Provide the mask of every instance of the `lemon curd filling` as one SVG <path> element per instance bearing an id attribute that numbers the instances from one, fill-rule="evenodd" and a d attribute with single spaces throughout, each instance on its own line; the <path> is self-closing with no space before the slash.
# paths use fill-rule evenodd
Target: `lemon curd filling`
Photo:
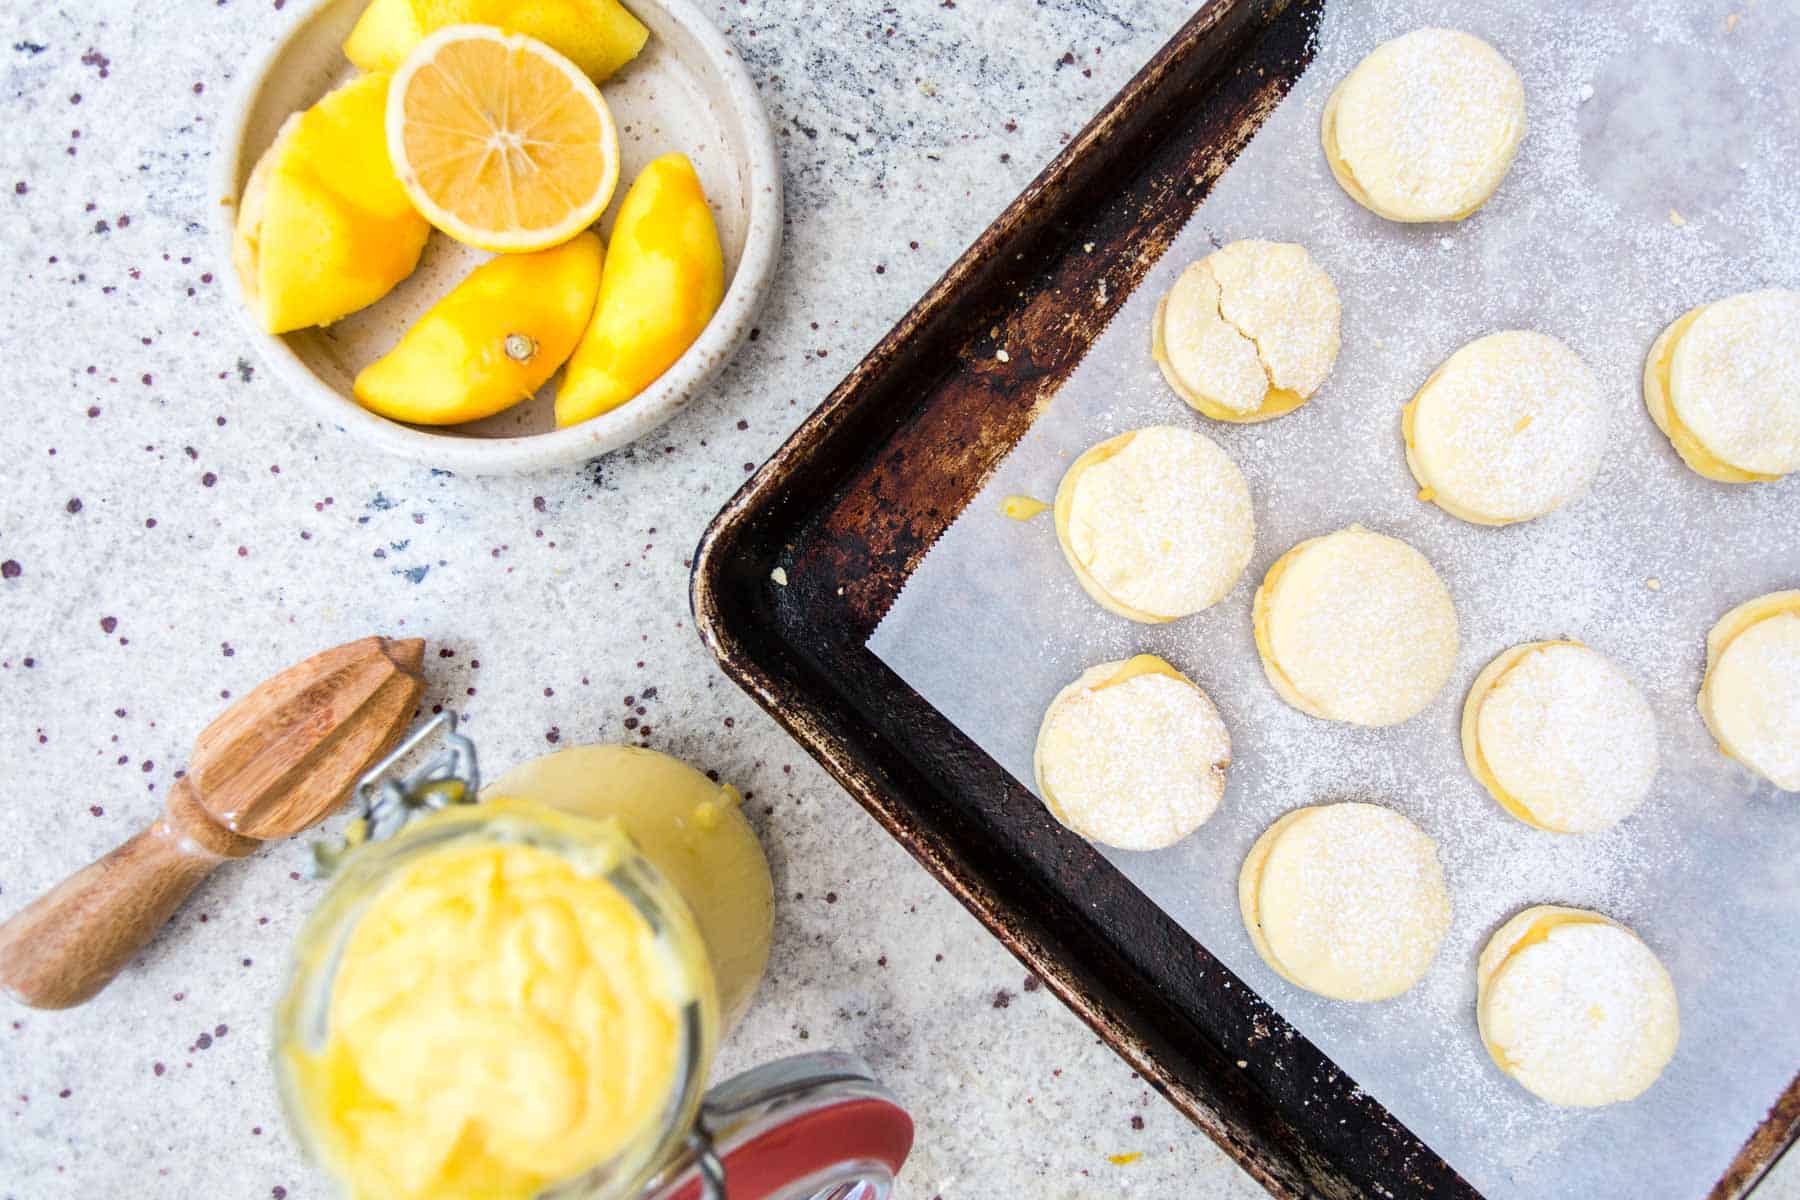
<path id="1" fill-rule="evenodd" d="M 1720 482 L 1741 483 L 1774 481 L 1781 476 L 1748 471 L 1735 467 L 1714 455 L 1681 419 L 1676 411 L 1670 391 L 1670 378 L 1673 358 L 1683 336 L 1708 306 L 1702 305 L 1690 310 L 1668 327 L 1653 345 L 1645 363 L 1643 388 L 1646 406 L 1656 426 L 1667 436 L 1679 455 L 1690 468 L 1703 476 Z"/>
<path id="2" fill-rule="evenodd" d="M 1192 681 L 1160 657 L 1152 654 L 1138 654 L 1121 664 L 1119 670 L 1102 682 L 1094 686 L 1091 690 L 1098 691 L 1121 684 L 1131 679 L 1150 674 L 1159 674 L 1192 685 Z"/>
<path id="3" fill-rule="evenodd" d="M 703 957 L 683 951 L 611 874 L 630 845 L 614 824 L 611 839 L 571 852 L 522 838 L 450 841 L 399 864 L 365 903 L 342 941 L 331 976 L 322 1043 L 308 1046 L 299 1038 L 280 1047 L 291 1098 L 303 1112 L 314 1147 L 357 1200 L 527 1199 L 611 1160 L 658 1131 L 683 1080 L 685 1013 L 711 982 Z M 483 806 L 492 821 L 516 814 L 535 822 L 548 810 L 509 800 Z M 401 838 L 416 838 L 444 818 L 469 819 L 451 810 L 415 824 Z"/>
<path id="4" fill-rule="evenodd" d="M 1033 497 L 1022 495 L 1009 495 L 1004 500 L 1001 507 L 1003 515 L 1013 520 L 1022 522 L 1029 521 L 1049 509 L 1050 505 Z"/>
<path id="5" fill-rule="evenodd" d="M 679 891 L 704 940 L 720 1004 L 721 1029 L 729 1033 L 748 1008 L 766 966 L 772 941 L 774 897 L 768 862 L 735 789 L 670 756 L 638 746 L 598 745 L 567 748 L 519 765 L 490 784 L 483 795 L 528 800 L 590 819 L 616 819 L 645 858 Z"/>

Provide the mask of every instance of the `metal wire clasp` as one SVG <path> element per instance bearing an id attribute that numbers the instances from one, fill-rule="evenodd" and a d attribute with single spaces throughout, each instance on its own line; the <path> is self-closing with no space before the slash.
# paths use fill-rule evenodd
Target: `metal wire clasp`
<path id="1" fill-rule="evenodd" d="M 392 836 L 410 821 L 422 815 L 454 805 L 476 803 L 481 785 L 475 745 L 458 731 L 456 713 L 446 710 L 415 730 L 404 741 L 360 778 L 352 795 L 360 811 L 339 844 L 313 843 L 313 877 L 324 878 L 334 873 L 350 853 L 363 844 Z M 419 767 L 406 775 L 396 775 L 396 768 L 435 737 L 443 746 Z"/>

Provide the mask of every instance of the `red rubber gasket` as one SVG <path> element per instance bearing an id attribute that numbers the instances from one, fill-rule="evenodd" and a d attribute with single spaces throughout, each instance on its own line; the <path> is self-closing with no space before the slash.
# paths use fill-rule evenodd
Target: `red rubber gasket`
<path id="1" fill-rule="evenodd" d="M 805 1111 L 719 1154 L 725 1168 L 728 1200 L 768 1200 L 792 1184 L 840 1162 L 859 1159 L 880 1162 L 896 1175 L 906 1160 L 914 1138 L 914 1125 L 906 1111 L 882 1099 L 860 1098 Z M 664 1194 L 661 1200 L 702 1200 L 702 1183 L 697 1170 L 690 1170 L 680 1184 Z"/>

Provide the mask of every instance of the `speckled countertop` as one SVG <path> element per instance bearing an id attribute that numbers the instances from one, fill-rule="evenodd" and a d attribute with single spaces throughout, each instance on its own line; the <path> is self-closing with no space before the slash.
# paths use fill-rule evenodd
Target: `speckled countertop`
<path id="1" fill-rule="evenodd" d="M 1253 1197 L 1261 1190 L 1081 1026 L 718 671 L 692 631 L 686 600 L 688 558 L 711 514 L 1059 147 L 1189 15 L 1183 0 L 898 0 L 885 5 L 736 0 L 715 7 L 763 90 L 785 159 L 788 229 L 783 262 L 757 337 L 701 401 L 647 442 L 575 470 L 532 477 L 460 479 L 361 454 L 288 398 L 251 360 L 208 255 L 207 163 L 237 67 L 296 19 L 284 0 L 98 0 L 80 5 L 8 5 L 0 15 L 0 329 L 10 398 L 0 437 L 0 915 L 151 821 L 194 735 L 230 696 L 314 650 L 376 630 L 428 638 L 427 701 L 463 711 L 492 769 L 573 741 L 639 741 L 715 770 L 744 790 L 775 869 L 779 902 L 772 971 L 720 1069 L 810 1049 L 847 1048 L 868 1059 L 919 1119 L 919 1140 L 899 1192 L 906 1199 L 987 1195 Z M 326 1196 L 284 1132 L 267 1068 L 269 1017 L 290 936 L 318 895 L 297 842 L 224 867 L 114 986 L 87 1007 L 56 1015 L 0 1005 L 0 1196 Z M 1800 1198 L 1800 1164 L 1763 1189 L 1769 1200 Z"/>

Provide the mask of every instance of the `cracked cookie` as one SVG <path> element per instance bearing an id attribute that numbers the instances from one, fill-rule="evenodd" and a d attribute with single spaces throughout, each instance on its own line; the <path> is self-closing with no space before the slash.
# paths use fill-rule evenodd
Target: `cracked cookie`
<path id="1" fill-rule="evenodd" d="M 1329 375 L 1339 350 L 1341 306 L 1333 281 L 1299 244 L 1250 240 L 1231 243 L 1186 268 L 1157 307 L 1152 327 L 1152 354 L 1172 389 L 1196 410 L 1213 419 L 1241 423 L 1264 421 L 1285 414 L 1309 401 Z"/>

